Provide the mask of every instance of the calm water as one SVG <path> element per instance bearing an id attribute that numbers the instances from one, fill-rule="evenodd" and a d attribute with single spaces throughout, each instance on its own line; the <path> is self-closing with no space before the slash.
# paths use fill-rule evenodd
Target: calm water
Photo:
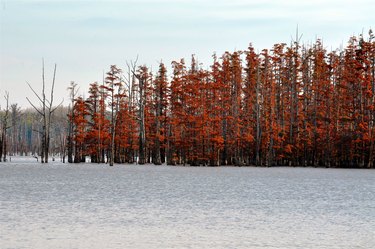
<path id="1" fill-rule="evenodd" d="M 11 163 L 0 164 L 0 245 L 1 249 L 16 248 L 91 248 L 266 248 L 375 248 L 375 170 L 292 168 L 238 168 L 234 167 L 206 168 L 173 167 L 161 166 L 130 166 L 118 165 L 111 168 L 104 165 L 72 165 L 56 163 L 45 165 L 13 159 Z"/>

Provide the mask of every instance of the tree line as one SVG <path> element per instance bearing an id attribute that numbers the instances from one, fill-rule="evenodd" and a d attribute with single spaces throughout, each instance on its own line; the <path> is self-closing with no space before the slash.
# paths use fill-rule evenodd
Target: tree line
<path id="1" fill-rule="evenodd" d="M 146 65 L 136 66 L 137 62 L 128 63 L 124 71 L 115 65 L 111 65 L 102 82 L 91 83 L 86 99 L 78 94 L 78 86 L 73 81 L 69 88 L 71 104 L 65 109 L 68 114 L 61 131 L 52 134 L 62 134 L 59 153 L 70 162 L 83 162 L 90 158 L 91 163 L 123 163 L 183 165 L 199 166 L 243 165 L 272 166 L 277 165 L 331 167 L 374 167 L 375 117 L 375 40 L 371 29 L 367 39 L 362 36 L 350 38 L 345 49 L 327 51 L 320 39 L 310 45 L 300 44 L 298 35 L 289 45 L 283 43 L 274 45 L 272 49 L 265 49 L 257 52 L 252 45 L 242 51 L 226 52 L 220 57 L 214 54 L 212 63 L 207 69 L 198 63 L 194 55 L 188 64 L 182 59 L 171 63 L 171 72 L 167 73 L 167 68 L 162 62 L 155 73 Z"/>
<path id="2" fill-rule="evenodd" d="M 251 44 L 247 50 L 224 53 L 220 58 L 214 55 L 212 65 L 206 70 L 193 56 L 189 65 L 183 60 L 172 62 L 171 78 L 167 76 L 166 67 L 162 62 L 155 74 L 146 66 L 128 65 L 126 72 L 112 64 L 102 84 L 95 82 L 91 84 L 87 99 L 80 96 L 73 98 L 73 107 L 69 115 L 70 124 L 69 143 L 69 161 L 80 162 L 88 155 L 92 162 L 127 163 L 147 163 L 177 165 L 253 165 L 272 166 L 276 165 L 342 167 L 374 167 L 374 124 L 375 112 L 374 108 L 375 48 L 374 36 L 371 31 L 368 39 L 351 37 L 345 50 L 327 51 L 320 40 L 309 46 L 301 45 L 297 39 L 289 45 L 277 44 L 270 50 L 265 49 L 257 53 Z"/>
<path id="3" fill-rule="evenodd" d="M 8 108 L 4 107 L 0 112 L 0 126 L 1 130 L 0 137 L 0 153 L 1 157 L 0 162 L 10 161 L 13 156 L 32 156 L 37 157 L 41 156 L 41 144 L 43 124 L 39 114 L 34 109 L 30 108 L 22 109 L 17 103 L 8 104 Z M 66 142 L 67 132 L 66 128 L 68 123 L 67 120 L 68 107 L 59 107 L 54 114 L 52 118 L 54 121 L 51 125 L 51 134 L 49 156 L 53 158 L 61 158 L 62 161 L 66 150 Z"/>

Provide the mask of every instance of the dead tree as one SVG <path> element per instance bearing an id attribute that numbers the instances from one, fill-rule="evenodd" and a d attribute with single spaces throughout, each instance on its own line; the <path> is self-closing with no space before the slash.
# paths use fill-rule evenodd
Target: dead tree
<path id="1" fill-rule="evenodd" d="M 50 128 L 52 120 L 51 118 L 53 113 L 62 103 L 53 108 L 53 98 L 55 81 L 56 71 L 56 63 L 54 67 L 53 77 L 50 95 L 50 99 L 47 99 L 46 94 L 45 84 L 45 80 L 44 59 L 42 65 L 42 91 L 41 96 L 36 92 L 28 82 L 27 83 L 30 88 L 39 101 L 40 106 L 39 108 L 31 102 L 29 98 L 26 99 L 42 118 L 42 128 L 41 135 L 42 133 L 41 146 L 41 163 L 48 163 L 49 148 L 50 142 Z"/>
<path id="2" fill-rule="evenodd" d="M 9 94 L 10 93 L 6 92 L 4 98 L 5 96 L 6 104 L 6 108 L 5 108 L 3 117 L 1 121 L 1 125 L 0 148 L 0 163 L 2 159 L 4 161 L 6 161 L 7 147 L 7 138 L 6 133 L 10 126 L 8 126 L 9 108 Z"/>
<path id="3" fill-rule="evenodd" d="M 70 97 L 71 103 L 68 109 L 69 124 L 67 141 L 68 153 L 68 161 L 69 163 L 73 163 L 74 145 L 73 139 L 74 123 L 73 121 L 75 117 L 74 116 L 73 108 L 74 106 L 74 102 L 76 98 L 78 92 L 77 85 L 76 83 L 72 81 L 69 88 L 68 89 L 70 92 Z"/>
<path id="4" fill-rule="evenodd" d="M 139 68 L 139 72 L 137 73 L 133 71 L 132 72 L 135 77 L 138 81 L 138 119 L 137 117 L 139 124 L 139 153 L 138 164 L 142 164 L 141 165 L 146 163 L 146 139 L 145 116 L 145 111 L 146 93 L 145 93 L 147 85 L 148 77 L 148 71 L 147 67 L 143 66 Z"/>

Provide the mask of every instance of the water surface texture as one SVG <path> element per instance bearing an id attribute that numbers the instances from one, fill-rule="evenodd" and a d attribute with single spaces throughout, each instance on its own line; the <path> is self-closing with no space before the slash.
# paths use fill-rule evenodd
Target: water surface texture
<path id="1" fill-rule="evenodd" d="M 14 159 L 9 163 L 0 163 L 0 244 L 2 249 L 43 248 L 186 248 L 328 248 L 375 248 L 375 170 L 295 168 L 245 168 L 229 167 L 209 168 L 125 165 L 110 166 L 91 164 L 63 164 L 55 162 L 48 165 Z"/>

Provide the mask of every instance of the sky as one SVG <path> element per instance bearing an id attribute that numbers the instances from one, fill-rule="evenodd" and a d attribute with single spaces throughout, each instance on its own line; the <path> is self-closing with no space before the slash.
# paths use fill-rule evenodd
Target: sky
<path id="1" fill-rule="evenodd" d="M 0 0 L 0 107 L 5 108 L 4 92 L 9 92 L 10 103 L 17 103 L 23 108 L 29 107 L 26 97 L 37 103 L 37 99 L 33 95 L 26 82 L 30 83 L 37 92 L 41 92 L 42 80 L 42 58 L 45 62 L 46 85 L 51 85 L 54 64 L 57 64 L 55 95 L 55 103 L 62 101 L 67 104 L 69 100 L 67 89 L 71 81 L 75 81 L 80 88 L 80 93 L 84 95 L 90 83 L 97 81 L 101 83 L 104 73 L 114 64 L 121 68 L 126 68 L 126 62 L 133 61 L 138 57 L 138 65 L 146 65 L 156 70 L 161 61 L 169 66 L 172 61 L 184 58 L 189 62 L 192 53 L 205 68 L 211 64 L 213 52 L 219 56 L 226 51 L 242 50 L 247 48 L 250 42 L 259 51 L 265 48 L 271 49 L 274 44 L 283 42 L 289 44 L 297 29 L 302 36 L 301 41 L 308 44 L 319 38 L 323 39 L 324 46 L 329 50 L 345 46 L 350 36 L 366 33 L 375 25 L 375 5 L 372 0 L 257 0 L 119 0 L 115 1 L 53 0 Z"/>

